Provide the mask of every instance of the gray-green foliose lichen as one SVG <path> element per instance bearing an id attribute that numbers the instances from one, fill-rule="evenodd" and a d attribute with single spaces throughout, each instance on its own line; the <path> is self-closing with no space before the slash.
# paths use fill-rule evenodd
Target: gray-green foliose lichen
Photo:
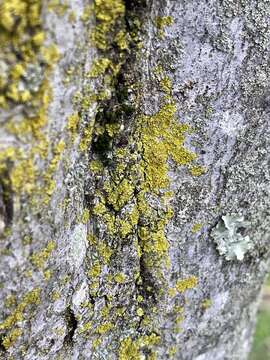
<path id="1" fill-rule="evenodd" d="M 254 247 L 254 243 L 253 243 L 248 235 L 244 236 L 243 233 L 248 224 L 243 218 L 245 217 L 234 214 L 232 215 L 228 215 L 222 216 L 222 218 L 213 230 L 211 234 L 215 241 L 217 245 L 217 249 L 220 255 L 224 255 L 226 260 L 234 260 L 236 259 L 240 261 L 243 260 L 245 254 Z"/>

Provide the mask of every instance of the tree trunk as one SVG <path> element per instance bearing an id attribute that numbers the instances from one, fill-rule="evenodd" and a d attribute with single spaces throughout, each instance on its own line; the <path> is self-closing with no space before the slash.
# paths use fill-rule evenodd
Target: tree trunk
<path id="1" fill-rule="evenodd" d="M 146 0 L 65 0 L 3 0 L 0 4 L 0 103 L 1 107 L 0 160 L 0 207 L 1 359 L 168 359 L 201 360 L 247 359 L 252 337 L 259 293 L 269 263 L 269 158 L 268 153 L 270 97 L 269 90 L 269 23 L 270 1 Z"/>

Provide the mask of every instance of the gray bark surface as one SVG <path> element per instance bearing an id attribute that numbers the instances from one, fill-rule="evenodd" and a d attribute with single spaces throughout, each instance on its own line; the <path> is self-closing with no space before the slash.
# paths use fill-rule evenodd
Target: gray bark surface
<path id="1" fill-rule="evenodd" d="M 60 59 L 41 60 L 42 54 L 28 62 L 28 76 L 21 86 L 31 90 L 34 100 L 27 102 L 12 98 L 0 83 L 1 94 L 6 100 L 0 115 L 0 321 L 0 359 L 115 359 L 246 360 L 250 349 L 260 291 L 269 263 L 269 137 L 270 92 L 269 81 L 270 1 L 146 0 L 137 1 L 97 0 L 94 4 L 85 0 L 68 0 L 64 2 L 44 1 L 40 11 L 41 25 L 26 25 L 24 30 L 28 37 L 41 30 L 46 34 L 44 46 L 56 45 Z M 0 55 L 0 70 L 7 72 L 19 61 L 22 44 L 15 51 L 9 34 Z M 48 107 L 34 102 L 36 94 L 32 88 L 36 82 L 40 93 L 41 81 L 47 81 L 52 92 Z M 47 121 L 35 131 L 35 116 L 41 107 L 47 114 Z M 30 118 L 31 131 L 13 130 L 26 118 Z M 93 63 L 107 60 L 106 67 L 93 74 Z M 244 219 L 225 228 L 226 217 L 233 222 L 236 217 Z M 6 23 L 0 19 L 1 33 L 8 32 Z M 179 159 L 174 146 L 181 137 Z M 183 127 L 175 134 L 178 124 L 189 124 L 189 130 Z M 3 20 L 7 1 L 0 5 Z M 155 135 L 156 127 L 163 126 L 159 135 Z M 106 34 L 105 49 L 100 40 Z M 42 53 L 42 48 L 34 48 L 37 53 Z M 99 40 L 92 39 L 98 33 Z"/>

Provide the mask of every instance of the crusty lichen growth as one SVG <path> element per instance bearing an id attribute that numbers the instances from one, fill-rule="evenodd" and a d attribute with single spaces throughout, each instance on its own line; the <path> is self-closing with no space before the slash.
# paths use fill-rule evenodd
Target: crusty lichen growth
<path id="1" fill-rule="evenodd" d="M 158 36 L 161 38 L 163 38 L 165 33 L 165 27 L 170 26 L 173 24 L 173 20 L 172 16 L 158 16 L 156 19 L 156 24 L 158 31 Z"/>
<path id="2" fill-rule="evenodd" d="M 46 247 L 39 252 L 37 252 L 31 255 L 30 259 L 32 264 L 40 270 L 41 270 L 44 268 L 45 264 L 49 258 L 53 250 L 55 249 L 56 245 L 54 241 L 50 241 Z"/>
<path id="3" fill-rule="evenodd" d="M 130 275 L 125 274 L 111 262 L 111 255 L 115 255 L 119 244 L 130 242 L 137 253 L 137 257 L 151 275 L 153 283 L 159 284 L 160 290 L 153 295 L 158 299 L 166 292 L 167 281 L 166 277 L 170 264 L 168 253 L 169 245 L 166 236 L 166 227 L 173 215 L 173 209 L 171 205 L 173 194 L 170 188 L 169 163 L 185 166 L 192 162 L 196 157 L 194 153 L 186 149 L 184 145 L 185 136 L 190 130 L 188 125 L 180 122 L 176 115 L 177 111 L 175 102 L 171 95 L 172 85 L 170 79 L 162 75 L 163 81 L 159 84 L 160 90 L 165 94 L 160 104 L 160 109 L 153 115 L 137 115 L 134 131 L 127 140 L 125 146 L 117 147 L 110 152 L 110 162 L 114 165 L 107 167 L 99 153 L 95 154 L 89 168 L 94 172 L 97 179 L 97 184 L 90 216 L 91 222 L 95 222 L 95 229 L 105 229 L 106 236 L 99 237 L 99 231 L 94 235 L 90 235 L 89 240 L 91 244 L 91 259 L 88 271 L 91 297 L 97 297 L 100 291 L 110 298 L 110 291 L 117 284 L 118 291 L 122 293 L 123 287 L 130 279 Z M 138 288 L 134 310 L 126 309 L 123 313 L 133 311 L 133 316 L 137 322 L 141 321 L 141 327 L 150 328 L 152 320 L 156 315 L 156 311 L 148 299 L 139 293 L 144 280 L 139 272 L 133 275 Z M 133 358 L 137 353 L 140 359 L 145 347 L 154 359 L 153 345 L 147 343 L 141 347 L 141 338 L 135 335 L 120 342 L 119 353 L 119 358 Z M 100 128 L 96 127 L 94 132 L 102 137 L 105 131 L 112 140 L 120 135 L 123 128 L 116 123 L 110 123 Z M 121 314 L 112 307 L 104 319 L 108 318 L 114 323 Z M 148 294 L 155 291 L 151 286 L 146 286 Z M 97 312 L 94 317 L 99 324 L 101 317 Z M 182 315 L 178 313 L 176 317 L 177 323 L 182 319 Z M 104 249 L 102 256 L 100 250 L 101 244 Z M 107 330 L 115 333 L 114 327 Z M 111 118 L 115 119 L 116 115 L 112 113 Z M 108 256 L 105 262 L 104 252 Z M 178 295 L 175 289 L 174 297 Z M 134 325 L 130 323 L 131 331 Z"/>
<path id="4" fill-rule="evenodd" d="M 176 286 L 177 291 L 181 293 L 185 292 L 186 290 L 194 288 L 197 285 L 198 281 L 197 277 L 193 276 L 191 276 L 191 277 L 180 280 L 177 281 Z"/>
<path id="5" fill-rule="evenodd" d="M 94 11 L 96 18 L 97 24 L 94 30 L 91 35 L 91 37 L 96 47 L 101 50 L 106 50 L 111 42 L 108 39 L 110 33 L 114 27 L 116 22 L 124 16 L 125 12 L 125 6 L 123 0 L 95 0 L 94 5 Z"/>
<path id="6" fill-rule="evenodd" d="M 193 166 L 192 167 L 191 165 L 190 170 L 191 175 L 195 176 L 195 177 L 203 175 L 206 171 L 206 169 L 204 167 L 197 165 Z"/>
<path id="7" fill-rule="evenodd" d="M 6 130 L 28 144 L 30 138 L 33 142 L 26 152 L 17 146 L 12 161 L 8 168 L 6 158 L 0 166 L 6 166 L 6 170 L 11 172 L 10 179 L 12 190 L 18 194 L 27 194 L 32 197 L 37 188 L 38 170 L 36 166 L 37 157 L 46 158 L 48 151 L 48 142 L 43 132 L 47 122 L 47 111 L 52 95 L 48 80 L 53 65 L 59 58 L 59 52 L 54 44 L 45 45 L 45 33 L 42 28 L 42 19 L 41 12 L 42 2 L 38 0 L 29 1 L 3 0 L 0 6 L 0 38 L 2 46 L 2 51 L 0 57 L 0 107 L 9 110 L 19 105 L 25 110 L 20 112 L 20 117 L 9 118 L 5 125 Z M 35 203 L 32 198 L 31 204 Z"/>
<path id="8" fill-rule="evenodd" d="M 200 223 L 196 223 L 192 226 L 191 231 L 193 233 L 197 233 L 202 228 L 202 224 Z"/>
<path id="9" fill-rule="evenodd" d="M 22 329 L 18 328 L 15 328 L 11 330 L 7 335 L 3 337 L 2 344 L 3 345 L 5 349 L 9 349 L 15 342 L 20 335 L 22 335 L 23 332 Z"/>
<path id="10" fill-rule="evenodd" d="M 40 302 L 40 289 L 34 289 L 29 292 L 23 297 L 22 301 L 18 304 L 13 312 L 1 323 L 0 324 L 0 331 L 2 330 L 6 330 L 10 329 L 19 322 L 23 321 L 24 319 L 24 313 L 29 305 L 38 305 Z"/>

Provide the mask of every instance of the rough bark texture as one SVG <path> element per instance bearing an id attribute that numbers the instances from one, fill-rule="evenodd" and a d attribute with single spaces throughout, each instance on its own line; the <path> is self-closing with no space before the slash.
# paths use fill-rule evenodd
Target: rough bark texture
<path id="1" fill-rule="evenodd" d="M 0 102 L 1 106 L 0 161 L 0 214 L 1 254 L 0 271 L 1 359 L 166 359 L 205 360 L 246 359 L 250 348 L 259 293 L 269 262 L 269 120 L 270 104 L 269 81 L 270 1 L 245 1 L 103 0 L 31 1 L 1 0 L 0 5 L 1 46 L 0 59 Z M 231 250 L 224 223 L 225 218 L 243 217 L 244 221 L 231 232 L 244 243 L 249 239 L 250 246 L 244 250 L 244 258 L 231 256 L 221 250 L 223 242 Z M 215 235 L 221 226 L 225 235 L 219 239 Z"/>

